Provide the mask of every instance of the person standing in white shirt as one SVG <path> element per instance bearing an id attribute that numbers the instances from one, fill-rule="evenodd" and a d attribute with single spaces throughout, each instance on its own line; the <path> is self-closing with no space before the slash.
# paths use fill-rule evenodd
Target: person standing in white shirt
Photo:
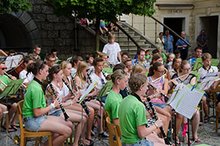
<path id="1" fill-rule="evenodd" d="M 115 35 L 111 34 L 108 37 L 108 44 L 105 45 L 102 52 L 107 54 L 109 56 L 108 61 L 111 65 L 115 65 L 121 62 L 121 53 L 120 55 L 121 49 L 118 43 L 115 42 Z"/>

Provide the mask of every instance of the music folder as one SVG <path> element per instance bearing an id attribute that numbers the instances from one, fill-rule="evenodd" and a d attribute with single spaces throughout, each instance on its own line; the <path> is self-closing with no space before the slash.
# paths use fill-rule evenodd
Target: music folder
<path id="1" fill-rule="evenodd" d="M 23 79 L 18 79 L 20 80 L 11 80 L 11 81 L 6 87 L 2 93 L 0 95 L 0 99 L 1 99 L 8 96 L 15 95 L 16 95 L 16 94 L 18 90 L 22 84 L 23 83 Z"/>

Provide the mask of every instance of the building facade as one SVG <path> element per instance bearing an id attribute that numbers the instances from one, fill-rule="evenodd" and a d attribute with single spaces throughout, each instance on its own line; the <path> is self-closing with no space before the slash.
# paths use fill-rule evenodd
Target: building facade
<path id="1" fill-rule="evenodd" d="M 176 0 L 157 0 L 155 4 L 155 8 L 156 12 L 153 16 L 161 22 L 165 24 L 175 31 L 175 32 L 179 34 L 183 31 L 185 31 L 189 39 L 192 46 L 192 51 L 196 46 L 196 39 L 202 29 L 204 29 L 208 36 L 208 43 L 209 51 L 215 58 L 220 56 L 220 0 L 186 0 L 182 1 Z M 145 35 L 151 38 L 152 41 L 155 41 L 158 36 L 159 32 L 163 32 L 166 28 L 153 20 L 152 18 L 146 16 L 125 15 L 120 17 L 120 19 L 125 21 L 140 31 Z M 178 38 L 174 36 L 176 42 Z"/>

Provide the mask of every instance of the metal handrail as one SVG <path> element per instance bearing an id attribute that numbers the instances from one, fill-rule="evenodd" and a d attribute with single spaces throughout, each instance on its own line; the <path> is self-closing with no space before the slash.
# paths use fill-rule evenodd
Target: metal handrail
<path id="1" fill-rule="evenodd" d="M 182 37 L 169 27 L 155 18 L 156 17 L 150 16 L 151 19 L 152 17 L 152 19 L 160 24 L 170 31 L 179 38 L 190 47 L 192 46 L 184 39 Z"/>
<path id="2" fill-rule="evenodd" d="M 139 50 L 141 48 L 137 42 L 126 32 L 127 31 L 123 29 L 120 24 L 117 23 L 119 22 L 113 22 L 127 37 L 136 45 Z"/>

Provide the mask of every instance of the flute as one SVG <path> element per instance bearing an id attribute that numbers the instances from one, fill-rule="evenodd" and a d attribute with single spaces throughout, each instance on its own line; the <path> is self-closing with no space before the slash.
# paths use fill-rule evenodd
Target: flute
<path id="1" fill-rule="evenodd" d="M 152 119 L 155 119 L 157 122 L 158 118 L 158 117 L 155 109 L 151 101 L 150 103 L 150 100 L 152 99 L 148 98 L 147 97 L 148 104 L 145 102 L 142 103 L 145 105 L 145 106 L 147 110 L 151 110 L 152 112 Z M 165 133 L 163 127 L 159 127 L 160 130 L 165 143 L 165 144 L 170 145 L 171 143 Z"/>
<path id="2" fill-rule="evenodd" d="M 84 99 L 80 104 L 88 116 L 90 113 L 90 112 L 86 104 L 85 103 Z M 62 80 L 67 87 L 71 93 L 72 95 L 76 97 L 76 95 L 70 87 L 68 83 L 63 79 Z M 76 93 L 78 90 L 78 88 L 75 82 L 75 79 L 73 79 L 76 89 Z"/>
<path id="3" fill-rule="evenodd" d="M 64 108 L 61 102 L 59 101 L 61 100 L 57 100 L 62 111 L 65 119 L 65 121 L 67 121 L 69 117 Z M 57 97 L 55 91 L 55 89 L 54 89 L 52 84 L 50 83 L 49 85 L 52 91 L 53 96 Z"/>

